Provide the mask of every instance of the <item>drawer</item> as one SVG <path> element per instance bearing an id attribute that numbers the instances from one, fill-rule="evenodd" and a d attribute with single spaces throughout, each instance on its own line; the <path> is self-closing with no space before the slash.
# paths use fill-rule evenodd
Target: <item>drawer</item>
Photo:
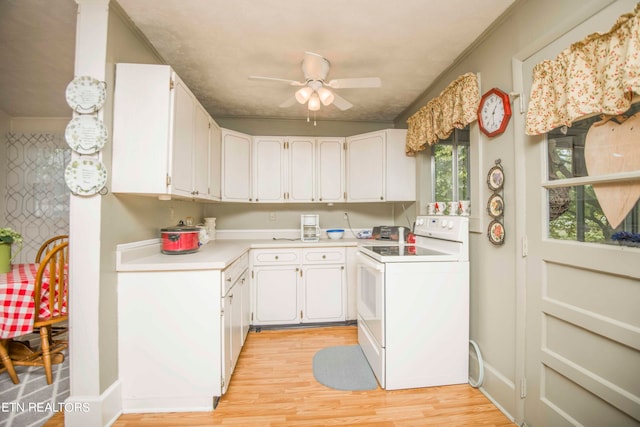
<path id="1" fill-rule="evenodd" d="M 223 297 L 226 293 L 233 285 L 248 267 L 249 259 L 248 253 L 244 253 L 228 267 L 223 271 L 223 285 L 221 290 L 222 294 Z"/>
<path id="2" fill-rule="evenodd" d="M 334 248 L 325 248 L 303 249 L 303 264 L 321 264 L 325 263 L 329 264 L 340 264 L 345 263 L 346 255 L 345 247 L 336 247 Z"/>
<path id="3" fill-rule="evenodd" d="M 265 249 L 261 250 L 252 250 L 252 257 L 253 265 L 275 265 L 296 264 L 300 264 L 300 251 L 295 249 Z"/>

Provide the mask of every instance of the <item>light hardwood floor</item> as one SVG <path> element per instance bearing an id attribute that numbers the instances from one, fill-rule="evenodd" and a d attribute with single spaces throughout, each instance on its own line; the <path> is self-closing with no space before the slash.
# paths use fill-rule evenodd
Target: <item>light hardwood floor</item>
<path id="1" fill-rule="evenodd" d="M 393 391 L 379 389 L 368 391 L 338 391 L 323 386 L 314 379 L 311 360 L 317 351 L 328 346 L 357 344 L 357 329 L 354 325 L 316 328 L 268 330 L 250 333 L 240 356 L 227 393 L 222 397 L 216 410 L 212 412 L 147 414 L 128 414 L 120 416 L 113 426 L 120 427 L 143 426 L 155 427 L 164 426 L 325 426 L 330 425 L 353 426 L 440 426 L 515 426 L 481 393 L 467 384 Z M 63 425 L 63 414 L 56 414 L 45 426 L 57 427 Z"/>

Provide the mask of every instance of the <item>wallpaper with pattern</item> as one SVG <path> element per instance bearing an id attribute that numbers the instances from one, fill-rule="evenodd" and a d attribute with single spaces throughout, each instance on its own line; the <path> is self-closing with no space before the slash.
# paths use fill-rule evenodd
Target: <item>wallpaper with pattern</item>
<path id="1" fill-rule="evenodd" d="M 24 238 L 23 250 L 14 258 L 14 263 L 22 263 L 33 262 L 38 249 L 45 240 L 58 234 L 69 234 L 69 191 L 64 180 L 64 170 L 71 158 L 71 152 L 62 135 L 44 133 L 40 134 L 8 133 L 6 137 L 7 151 L 7 189 L 5 198 L 6 222 L 2 227 L 10 227 L 20 232 Z"/>

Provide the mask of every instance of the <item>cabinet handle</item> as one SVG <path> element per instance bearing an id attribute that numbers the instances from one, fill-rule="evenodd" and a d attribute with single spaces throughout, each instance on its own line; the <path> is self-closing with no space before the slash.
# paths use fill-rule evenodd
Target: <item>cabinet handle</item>
<path id="1" fill-rule="evenodd" d="M 259 200 L 257 197 L 255 201 L 258 202 Z"/>
<path id="2" fill-rule="evenodd" d="M 319 201 L 322 201 L 324 199 L 320 198 L 319 197 Z"/>
<path id="3" fill-rule="evenodd" d="M 231 282 L 232 278 L 231 280 L 231 277 L 229 277 L 225 280 L 228 282 Z"/>

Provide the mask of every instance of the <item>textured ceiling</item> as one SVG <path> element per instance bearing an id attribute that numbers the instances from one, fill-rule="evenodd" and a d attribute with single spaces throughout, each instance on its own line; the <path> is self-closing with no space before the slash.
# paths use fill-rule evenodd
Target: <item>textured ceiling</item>
<path id="1" fill-rule="evenodd" d="M 419 97 L 442 72 L 499 17 L 515 0 L 325 0 L 320 2 L 303 0 L 116 0 L 168 64 L 172 65 L 213 117 L 253 117 L 304 118 L 307 114 L 306 106 L 296 104 L 288 108 L 280 108 L 279 104 L 292 96 L 296 88 L 281 82 L 248 80 L 248 76 L 256 75 L 296 80 L 304 79 L 300 66 L 305 50 L 321 54 L 331 62 L 328 79 L 362 77 L 381 77 L 383 87 L 366 89 L 338 89 L 337 93 L 352 103 L 354 108 L 342 112 L 333 106 L 323 107 L 317 113 L 318 119 L 370 121 L 392 121 Z M 13 116 L 65 116 L 69 111 L 64 101 L 64 89 L 73 76 L 73 53 L 76 3 L 72 0 L 0 0 L 0 53 L 5 60 L 0 64 L 0 108 Z"/>

